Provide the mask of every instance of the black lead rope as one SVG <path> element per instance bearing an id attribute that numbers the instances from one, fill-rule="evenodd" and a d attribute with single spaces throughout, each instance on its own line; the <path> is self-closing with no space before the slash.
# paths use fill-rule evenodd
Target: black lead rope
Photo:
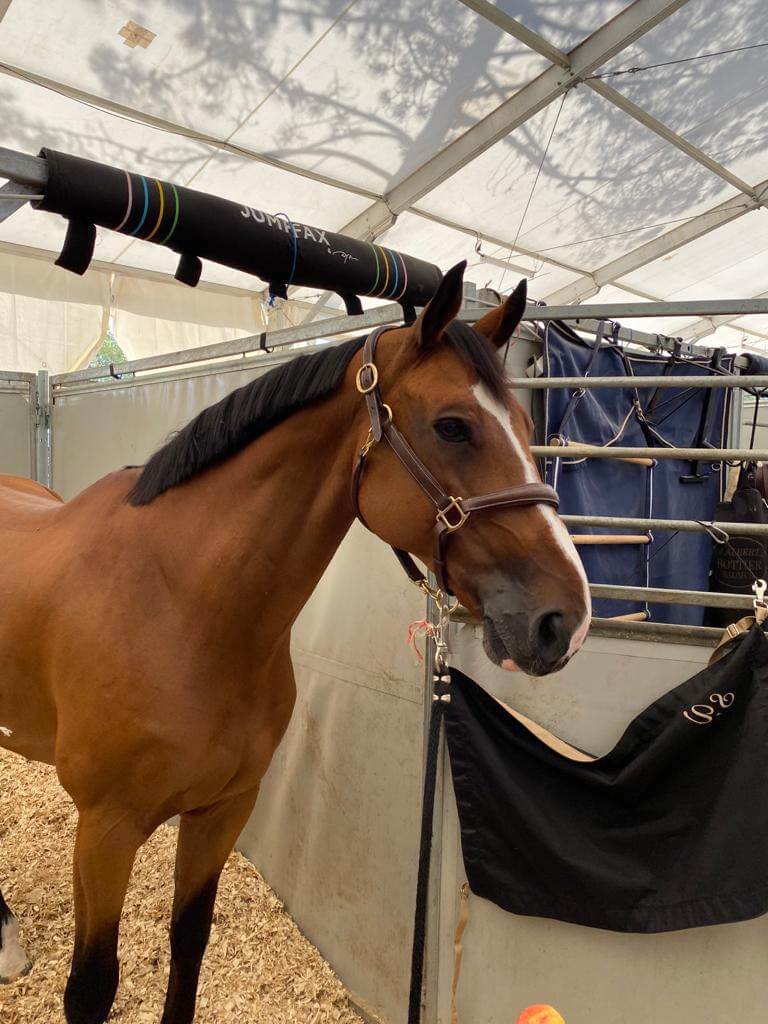
<path id="1" fill-rule="evenodd" d="M 408 1018 L 408 1024 L 420 1024 L 422 1016 L 422 997 L 427 910 L 433 833 L 439 745 L 442 721 L 445 708 L 450 701 L 450 676 L 447 667 L 433 675 L 433 693 L 426 754 L 415 911 L 414 922 Z"/>

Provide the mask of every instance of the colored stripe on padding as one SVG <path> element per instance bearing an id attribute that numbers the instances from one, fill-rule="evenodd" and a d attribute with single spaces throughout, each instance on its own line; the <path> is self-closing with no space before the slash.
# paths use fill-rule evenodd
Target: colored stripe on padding
<path id="1" fill-rule="evenodd" d="M 119 231 L 124 227 L 129 218 L 131 211 L 133 198 L 132 189 L 132 183 L 130 174 L 126 171 L 125 173 L 127 178 L 128 194 L 126 211 L 124 216 L 120 223 L 113 230 Z"/>
<path id="2" fill-rule="evenodd" d="M 159 229 L 164 213 L 164 195 L 162 185 L 159 180 L 155 179 L 159 192 L 160 201 L 159 214 L 155 225 L 150 234 L 146 236 L 146 240 L 151 240 Z"/>
<path id="3" fill-rule="evenodd" d="M 373 285 L 370 289 L 370 294 L 375 295 L 378 284 L 380 277 L 380 266 L 378 254 L 376 248 L 376 246 L 371 243 L 369 243 L 373 251 L 375 257 L 376 263 L 376 277 Z"/>
<path id="4" fill-rule="evenodd" d="M 141 179 L 144 191 L 144 208 L 142 216 L 138 224 L 134 230 L 129 233 L 136 236 L 143 226 L 147 216 L 149 204 L 149 196 L 147 183 L 145 178 L 141 175 Z"/>
<path id="5" fill-rule="evenodd" d="M 178 220 L 180 209 L 180 202 L 177 190 L 175 185 L 171 183 L 171 188 L 173 192 L 175 203 L 175 211 L 173 221 L 169 232 L 160 242 L 160 244 L 165 244 L 171 237 L 176 227 Z"/>

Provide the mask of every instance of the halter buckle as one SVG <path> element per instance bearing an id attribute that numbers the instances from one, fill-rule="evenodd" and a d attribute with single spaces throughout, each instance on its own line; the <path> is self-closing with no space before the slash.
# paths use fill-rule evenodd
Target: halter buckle
<path id="1" fill-rule="evenodd" d="M 448 504 L 442 509 L 438 511 L 436 517 L 437 521 L 442 523 L 446 530 L 450 532 L 456 531 L 463 526 L 469 517 L 470 513 L 465 511 L 461 503 L 464 500 L 460 497 L 451 496 Z M 452 521 L 448 518 L 448 514 L 455 511 L 459 519 Z"/>
<path id="2" fill-rule="evenodd" d="M 365 441 L 360 451 L 360 455 L 363 459 L 366 458 L 371 449 L 376 443 L 376 441 L 373 435 L 373 429 L 370 427 Z"/>
<path id="3" fill-rule="evenodd" d="M 361 394 L 366 395 L 372 392 L 376 387 L 379 379 L 377 366 L 373 363 L 369 362 L 361 365 L 357 372 L 355 380 L 357 389 Z M 364 383 L 363 377 L 364 372 L 370 374 L 370 383 Z"/>

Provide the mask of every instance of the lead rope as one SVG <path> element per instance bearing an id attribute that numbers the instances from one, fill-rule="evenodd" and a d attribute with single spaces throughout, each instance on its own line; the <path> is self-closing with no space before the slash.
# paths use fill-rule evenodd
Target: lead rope
<path id="1" fill-rule="evenodd" d="M 424 960 L 431 854 L 432 849 L 438 758 L 442 720 L 445 709 L 451 700 L 450 691 L 451 680 L 446 658 L 448 651 L 448 629 L 452 608 L 446 604 L 443 592 L 439 592 L 439 616 L 434 638 L 435 649 L 430 719 L 425 764 L 416 898 L 414 922 L 408 1018 L 408 1024 L 420 1024 L 422 1016 Z"/>

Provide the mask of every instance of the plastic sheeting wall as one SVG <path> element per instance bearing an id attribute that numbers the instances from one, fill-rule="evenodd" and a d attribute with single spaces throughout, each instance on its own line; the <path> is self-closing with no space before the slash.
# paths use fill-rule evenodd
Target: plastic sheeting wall
<path id="1" fill-rule="evenodd" d="M 33 453 L 32 449 L 33 425 L 31 417 L 30 392 L 28 384 L 20 381 L 19 384 L 0 382 L 0 473 L 33 477 Z"/>
<path id="2" fill-rule="evenodd" d="M 405 1019 L 418 837 L 423 737 L 423 671 L 404 642 L 407 623 L 425 615 L 421 594 L 408 583 L 386 547 L 359 527 L 354 527 L 297 623 L 292 636 L 298 695 L 293 720 L 265 779 L 254 815 L 239 844 L 272 884 L 301 928 L 329 959 L 360 1005 L 391 1022 Z M 224 371 L 155 383 L 146 381 L 56 397 L 53 411 L 53 486 L 68 498 L 110 470 L 141 461 L 169 433 L 207 405 L 254 376 L 254 372 Z"/>

